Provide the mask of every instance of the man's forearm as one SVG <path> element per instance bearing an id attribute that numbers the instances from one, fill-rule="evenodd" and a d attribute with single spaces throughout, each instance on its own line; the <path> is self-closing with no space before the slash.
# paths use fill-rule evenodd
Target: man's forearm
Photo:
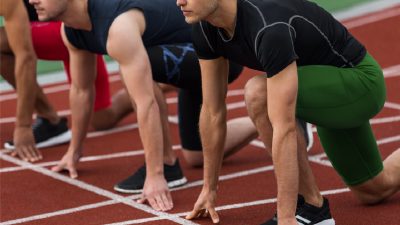
<path id="1" fill-rule="evenodd" d="M 219 113 L 215 115 L 211 115 L 206 107 L 203 106 L 200 116 L 200 132 L 202 141 L 204 158 L 204 188 L 211 190 L 216 190 L 221 166 L 223 158 L 227 127 L 226 122 L 226 108 Z"/>
<path id="2" fill-rule="evenodd" d="M 70 145 L 70 150 L 82 150 L 83 144 L 87 134 L 90 121 L 93 110 L 93 107 L 95 95 L 94 86 L 86 90 L 82 90 L 72 85 L 70 92 L 70 102 L 72 121 L 72 137 Z"/>
<path id="3" fill-rule="evenodd" d="M 289 218 L 294 218 L 297 200 L 299 177 L 297 155 L 297 144 L 295 131 L 286 131 L 280 132 L 280 130 L 274 131 L 272 151 L 272 154 L 277 181 L 278 187 L 278 222 L 280 218 L 284 219 Z"/>
<path id="4" fill-rule="evenodd" d="M 138 118 L 139 130 L 144 149 L 145 149 L 145 156 L 147 167 L 147 172 L 149 176 L 159 175 L 163 175 L 163 137 L 161 120 L 159 108 L 157 103 L 155 99 L 148 102 L 141 103 L 137 105 L 137 114 Z"/>
<path id="5" fill-rule="evenodd" d="M 17 107 L 17 114 L 16 127 L 29 127 L 31 123 L 33 111 L 37 93 L 36 72 L 36 59 L 35 55 L 28 54 L 24 56 L 16 56 L 15 71 L 15 75 L 17 91 L 18 96 Z"/>

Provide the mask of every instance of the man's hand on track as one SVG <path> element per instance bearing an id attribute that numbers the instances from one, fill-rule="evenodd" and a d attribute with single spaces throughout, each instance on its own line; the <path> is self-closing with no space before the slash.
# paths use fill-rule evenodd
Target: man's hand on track
<path id="1" fill-rule="evenodd" d="M 30 127 L 16 127 L 14 131 L 14 143 L 15 149 L 13 153 L 11 155 L 15 157 L 17 155 L 24 161 L 36 162 L 42 159 L 42 156 L 40 152 L 36 147 L 36 145 L 32 130 Z"/>
<path id="2" fill-rule="evenodd" d="M 147 200 L 150 204 L 152 208 L 158 211 L 167 211 L 172 209 L 173 207 L 173 203 L 172 199 L 167 182 L 164 177 L 164 175 L 153 177 L 146 175 L 146 178 L 145 183 L 143 189 L 142 196 L 137 202 L 142 204 Z"/>
<path id="3" fill-rule="evenodd" d="M 204 217 L 211 217 L 213 223 L 219 223 L 219 219 L 218 215 L 215 210 L 215 206 L 217 191 L 210 191 L 203 189 L 196 203 L 192 212 L 186 216 L 186 219 L 192 219 Z"/>
<path id="4" fill-rule="evenodd" d="M 68 150 L 68 151 L 63 157 L 57 166 L 52 167 L 51 171 L 52 170 L 54 172 L 59 172 L 63 170 L 68 170 L 72 179 L 76 179 L 78 176 L 77 169 L 76 171 L 76 166 L 80 159 L 82 155 L 82 151 L 72 151 Z"/>

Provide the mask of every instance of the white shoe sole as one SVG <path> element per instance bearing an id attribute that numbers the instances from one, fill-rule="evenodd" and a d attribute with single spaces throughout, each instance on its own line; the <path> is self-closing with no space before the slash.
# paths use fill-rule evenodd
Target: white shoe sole
<path id="1" fill-rule="evenodd" d="M 333 218 L 330 219 L 326 220 L 325 220 L 314 225 L 335 225 L 335 222 Z"/>
<path id="2" fill-rule="evenodd" d="M 168 182 L 168 187 L 171 188 L 183 185 L 186 183 L 187 183 L 187 179 L 184 177 L 182 178 L 174 181 Z M 142 189 L 134 190 L 129 190 L 123 189 L 116 187 L 114 187 L 114 190 L 118 192 L 130 194 L 138 193 L 142 193 Z"/>
<path id="3" fill-rule="evenodd" d="M 55 137 L 49 139 L 45 141 L 41 142 L 37 144 L 36 145 L 37 148 L 44 148 L 53 146 L 68 142 L 71 140 L 72 136 L 72 132 L 69 130 Z M 4 146 L 5 148 L 10 150 L 14 150 L 15 148 L 14 146 L 7 143 L 5 143 Z"/>
<path id="4" fill-rule="evenodd" d="M 314 139 L 313 137 L 312 124 L 308 123 L 306 123 L 307 129 L 306 131 L 308 136 L 309 142 L 307 148 L 307 153 L 310 150 L 313 145 Z"/>

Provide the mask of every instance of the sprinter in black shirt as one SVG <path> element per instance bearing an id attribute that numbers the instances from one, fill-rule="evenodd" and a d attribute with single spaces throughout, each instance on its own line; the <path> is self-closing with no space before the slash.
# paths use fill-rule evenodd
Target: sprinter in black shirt
<path id="1" fill-rule="evenodd" d="M 228 71 L 227 64 L 228 59 L 250 68 L 267 73 L 251 78 L 245 86 L 246 105 L 250 117 L 256 126 L 267 149 L 272 156 L 278 185 L 278 205 L 277 214 L 264 224 L 308 224 L 331 225 L 336 224 L 330 215 L 328 200 L 320 194 L 307 159 L 304 142 L 295 123 L 295 116 L 316 125 L 321 142 L 327 155 L 333 166 L 358 199 L 365 204 L 372 204 L 382 201 L 400 189 L 400 149 L 393 153 L 383 164 L 368 120 L 374 116 L 382 109 L 386 98 L 386 92 L 382 70 L 377 63 L 367 52 L 364 46 L 359 42 L 336 20 L 327 12 L 314 3 L 303 0 L 177 0 L 177 5 L 181 7 L 188 23 L 195 24 L 192 31 L 193 44 L 201 65 L 203 88 L 203 104 L 200 123 L 204 157 L 204 187 L 192 213 L 186 217 L 190 219 L 202 215 L 207 209 L 214 222 L 220 221 L 214 209 L 216 197 L 217 185 L 222 156 L 220 149 L 224 144 L 226 132 L 226 84 Z"/>

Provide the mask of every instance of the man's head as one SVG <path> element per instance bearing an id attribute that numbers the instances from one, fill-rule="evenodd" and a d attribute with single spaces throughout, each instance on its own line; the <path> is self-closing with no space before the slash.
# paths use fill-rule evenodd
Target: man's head
<path id="1" fill-rule="evenodd" d="M 40 21 L 45 22 L 51 21 L 55 21 L 59 20 L 59 18 L 67 9 L 69 0 L 29 0 L 29 3 L 35 6 L 35 8 L 37 11 L 38 17 Z"/>
<path id="2" fill-rule="evenodd" d="M 186 19 L 186 23 L 192 24 L 196 23 L 202 20 L 206 20 L 217 10 L 218 4 L 218 0 L 177 0 L 177 5 L 180 6 Z"/>

